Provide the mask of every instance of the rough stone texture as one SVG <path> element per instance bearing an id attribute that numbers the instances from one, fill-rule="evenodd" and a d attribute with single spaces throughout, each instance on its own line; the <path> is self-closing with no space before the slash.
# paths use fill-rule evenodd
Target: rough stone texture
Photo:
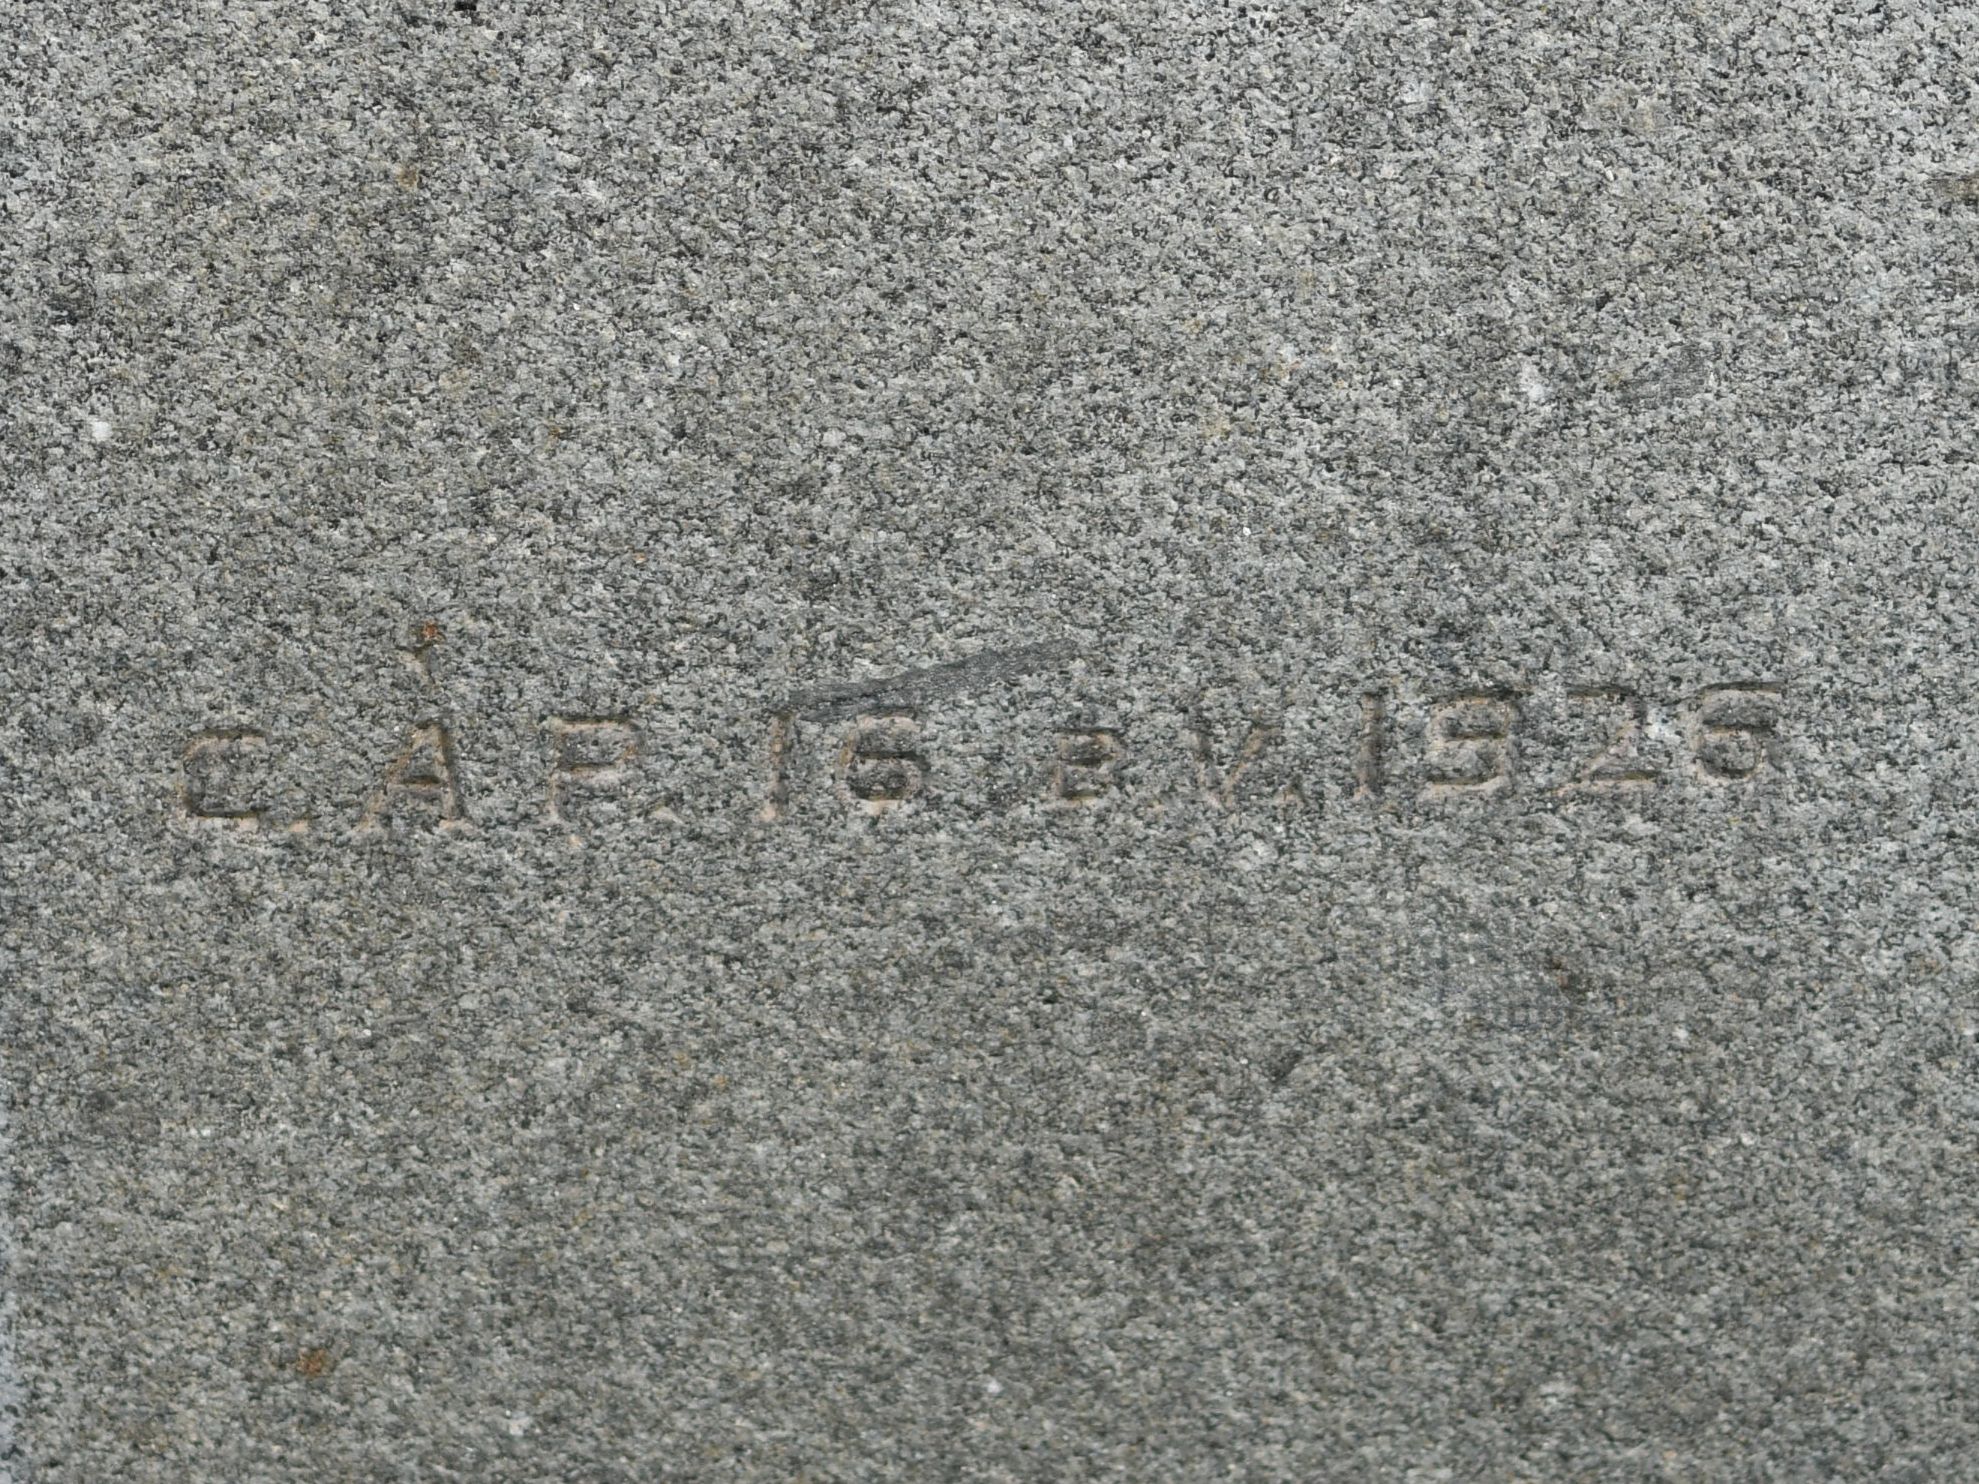
<path id="1" fill-rule="evenodd" d="M 1173 5 L 1 0 L 0 817 L 18 1472 L 51 1481 L 1949 1479 L 1979 1475 L 1975 1359 L 1975 498 L 1979 11 L 1968 5 Z"/>

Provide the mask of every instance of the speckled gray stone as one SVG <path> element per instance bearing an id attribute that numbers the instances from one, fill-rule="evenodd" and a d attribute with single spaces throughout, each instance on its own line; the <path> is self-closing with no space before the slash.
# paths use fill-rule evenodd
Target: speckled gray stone
<path id="1" fill-rule="evenodd" d="M 1979 298 L 1979 8 L 1943 4 L 1315 6 L 372 0 L 0 0 L 0 867 L 9 1289 L 0 1444 L 19 1478 L 58 1481 L 1945 1480 L 1979 1476 L 1973 1235 L 1979 1211 L 1979 623 L 1972 355 Z"/>

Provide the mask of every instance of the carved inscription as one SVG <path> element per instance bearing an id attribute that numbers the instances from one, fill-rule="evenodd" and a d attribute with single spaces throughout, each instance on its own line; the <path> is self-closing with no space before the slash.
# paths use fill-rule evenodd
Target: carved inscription
<path id="1" fill-rule="evenodd" d="M 1117 771 L 1126 755 L 1126 746 L 1119 731 L 1107 727 L 1060 731 L 1056 738 L 1056 757 L 1051 770 L 1050 793 L 1055 802 L 1074 806 L 1096 803 L 1115 788 Z"/>
<path id="2" fill-rule="evenodd" d="M 1696 767 L 1699 777 L 1716 782 L 1751 779 L 1774 758 L 1780 691 L 1776 685 L 1751 684 L 1708 688 L 1699 695 L 1693 716 Z"/>
<path id="3" fill-rule="evenodd" d="M 879 814 L 914 797 L 926 787 L 928 762 L 919 749 L 920 723 L 912 713 L 861 717 L 846 734 L 840 750 L 838 774 L 843 794 L 871 813 Z"/>
<path id="4" fill-rule="evenodd" d="M 179 799 L 180 817 L 186 823 L 228 826 L 243 830 L 257 830 L 263 826 L 267 811 L 241 796 L 238 776 L 223 782 L 222 775 L 239 773 L 242 760 L 265 750 L 268 739 L 259 732 L 236 729 L 219 729 L 201 733 L 189 740 L 182 754 Z"/>
<path id="5" fill-rule="evenodd" d="M 758 819 L 766 824 L 783 818 L 789 804 L 789 786 L 788 771 L 795 744 L 796 715 L 793 710 L 779 711 L 772 719 L 769 731 L 768 762 L 769 783 L 764 803 L 758 813 Z"/>
<path id="6" fill-rule="evenodd" d="M 1587 708 L 1600 707 L 1608 717 L 1612 729 L 1608 745 L 1560 787 L 1562 792 L 1598 792 L 1650 788 L 1657 780 L 1656 770 L 1646 765 L 1639 753 L 1647 723 L 1647 705 L 1638 693 L 1619 687 L 1576 687 L 1567 692 L 1569 701 Z"/>
<path id="7" fill-rule="evenodd" d="M 1139 723 L 1097 725 L 1089 711 L 1017 739 L 1010 765 L 1033 801 L 1057 809 L 1103 810 L 1156 789 L 1216 815 L 1240 814 L 1263 803 L 1296 815 L 1355 809 L 1380 813 L 1518 798 L 1530 809 L 1546 799 L 1586 801 L 1577 807 L 1643 808 L 1662 798 L 1747 797 L 1781 767 L 1786 696 L 1777 682 L 1742 679 L 1659 701 L 1624 683 L 1554 685 L 1550 690 L 1479 688 L 1424 693 L 1392 685 L 1342 697 L 1332 750 L 1266 716 L 1219 729 L 1193 714 L 1149 732 Z M 759 824 L 776 825 L 832 796 L 854 816 L 879 817 L 946 797 L 928 712 L 950 702 L 939 686 L 923 678 L 911 699 L 888 701 L 885 686 L 827 690 L 771 713 L 758 742 L 762 785 L 739 784 Z M 630 712 L 546 716 L 534 809 L 542 822 L 573 832 L 625 819 L 682 822 L 674 812 L 638 795 L 646 776 L 639 718 Z M 310 831 L 313 816 L 289 811 L 270 771 L 280 741 L 255 728 L 227 727 L 194 732 L 180 750 L 175 815 L 183 827 L 254 834 L 283 823 L 292 835 Z M 431 715 L 404 734 L 344 823 L 350 835 L 469 829 L 472 813 L 451 724 Z M 981 762 L 960 767 L 956 777 L 981 777 Z M 488 817 L 515 818 L 513 802 Z M 946 684 L 960 683 L 945 669 L 933 673 Z"/>
<path id="8" fill-rule="evenodd" d="M 1386 695 L 1379 691 L 1368 691 L 1360 697 L 1360 733 L 1356 750 L 1354 799 L 1366 801 L 1379 799 L 1384 791 L 1387 747 Z"/>
<path id="9" fill-rule="evenodd" d="M 1219 810 L 1228 811 L 1235 806 L 1239 781 L 1278 736 L 1277 727 L 1255 722 L 1249 726 L 1232 762 L 1220 767 L 1212 755 L 1212 747 L 1207 730 L 1201 723 L 1192 724 L 1187 732 L 1187 744 L 1194 763 L 1197 785 L 1204 800 Z"/>
<path id="10" fill-rule="evenodd" d="M 408 742 L 387 766 L 377 786 L 366 801 L 356 828 L 359 835 L 375 832 L 402 810 L 426 816 L 438 829 L 458 829 L 467 823 L 450 729 L 438 721 L 428 721 L 415 726 Z"/>
<path id="11" fill-rule="evenodd" d="M 628 717 L 614 717 L 552 717 L 546 724 L 552 748 L 547 784 L 547 813 L 552 822 L 565 822 L 566 799 L 583 796 L 624 782 L 638 751 L 636 733 Z"/>
<path id="12" fill-rule="evenodd" d="M 1507 790 L 1512 784 L 1513 754 L 1513 730 L 1519 714 L 1518 701 L 1506 693 L 1481 692 L 1459 695 L 1433 705 L 1430 714 L 1423 795 L 1427 799 L 1485 795 Z"/>

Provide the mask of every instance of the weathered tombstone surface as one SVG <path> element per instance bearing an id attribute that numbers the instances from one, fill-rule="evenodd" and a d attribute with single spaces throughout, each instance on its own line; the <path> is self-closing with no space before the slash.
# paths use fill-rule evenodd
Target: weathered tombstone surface
<path id="1" fill-rule="evenodd" d="M 1953 1479 L 1977 1474 L 1979 600 L 1974 581 L 1979 17 L 1970 6 L 635 4 L 622 0 L 286 4 L 2 3 L 0 719 L 9 1452 L 18 1478 L 57 1481 Z"/>

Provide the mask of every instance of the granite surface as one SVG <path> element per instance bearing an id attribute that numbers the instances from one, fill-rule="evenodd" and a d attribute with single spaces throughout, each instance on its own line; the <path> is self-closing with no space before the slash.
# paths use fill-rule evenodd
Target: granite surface
<path id="1" fill-rule="evenodd" d="M 1977 1476 L 1979 520 L 1972 455 L 1979 372 L 1979 9 L 1936 3 L 1495 5 L 634 3 L 630 0 L 0 0 L 0 973 L 9 1272 L 0 1407 L 16 1478 L 55 1481 L 1943 1480 Z"/>

